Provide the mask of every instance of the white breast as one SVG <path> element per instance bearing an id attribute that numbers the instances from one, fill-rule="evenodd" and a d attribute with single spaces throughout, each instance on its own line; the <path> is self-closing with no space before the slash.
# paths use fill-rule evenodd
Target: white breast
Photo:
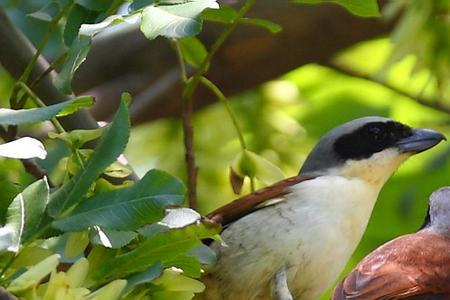
<path id="1" fill-rule="evenodd" d="M 210 300 L 269 299 L 269 282 L 275 271 L 285 265 L 288 270 L 288 284 L 295 299 L 315 299 L 334 283 L 358 244 L 365 229 L 380 188 L 359 179 L 353 179 L 337 176 L 323 176 L 312 180 L 308 180 L 291 187 L 291 193 L 286 196 L 286 200 L 270 208 L 262 209 L 238 220 L 223 232 L 222 237 L 227 246 L 213 245 L 218 254 L 218 262 L 213 273 L 206 280 L 207 287 L 205 298 Z"/>

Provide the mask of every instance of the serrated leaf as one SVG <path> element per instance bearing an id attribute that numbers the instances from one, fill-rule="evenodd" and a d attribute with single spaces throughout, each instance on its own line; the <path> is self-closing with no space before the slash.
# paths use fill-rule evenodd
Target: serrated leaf
<path id="1" fill-rule="evenodd" d="M 75 72 L 78 68 L 85 60 L 87 55 L 90 50 L 91 46 L 91 38 L 86 36 L 80 36 L 74 40 L 69 50 L 67 58 L 63 66 L 61 71 L 54 80 L 54 84 L 62 93 L 66 94 L 70 94 L 72 91 L 71 86 L 71 82 Z"/>
<path id="2" fill-rule="evenodd" d="M 282 31 L 282 26 L 278 24 L 266 19 L 254 18 L 241 18 L 238 23 L 249 25 L 257 26 L 262 27 L 266 29 L 272 33 L 277 33 Z"/>
<path id="3" fill-rule="evenodd" d="M 109 229 L 124 230 L 133 230 L 138 228 L 144 224 L 151 223 L 159 220 L 163 217 L 165 208 L 169 205 L 180 205 L 184 199 L 185 189 L 181 181 L 170 175 L 162 171 L 156 170 L 151 170 L 137 183 L 132 186 L 99 194 L 93 197 L 78 207 L 68 216 L 64 218 L 53 222 L 53 226 L 64 231 L 76 231 L 96 225 Z"/>
<path id="4" fill-rule="evenodd" d="M 124 150 L 129 138 L 130 122 L 129 117 L 128 108 L 122 100 L 118 111 L 114 119 L 103 135 L 98 145 L 93 154 L 80 171 L 64 185 L 52 195 L 48 212 L 51 216 L 56 217 L 62 213 L 75 206 L 81 201 L 88 190 L 105 168 L 109 166 Z"/>
<path id="5" fill-rule="evenodd" d="M 84 144 L 88 142 L 99 138 L 105 131 L 106 127 L 99 128 L 87 130 L 73 130 L 69 132 L 57 133 L 49 132 L 48 136 L 53 139 L 59 139 L 67 143 L 69 147 L 73 149 L 77 149 L 81 148 Z"/>
<path id="6" fill-rule="evenodd" d="M 187 37 L 181 39 L 178 41 L 184 60 L 189 64 L 197 68 L 202 64 L 206 57 L 208 53 L 205 47 L 200 40 L 194 37 Z"/>
<path id="7" fill-rule="evenodd" d="M 0 157 L 3 157 L 19 159 L 27 159 L 36 158 L 45 159 L 47 155 L 46 151 L 43 144 L 39 140 L 32 138 L 28 137 L 24 137 L 4 144 L 0 144 Z"/>
<path id="8" fill-rule="evenodd" d="M 18 125 L 34 123 L 43 121 L 48 120 L 56 116 L 61 117 L 72 113 L 82 108 L 90 107 L 94 102 L 93 98 L 89 96 L 81 96 L 73 99 L 56 104 L 45 107 L 40 108 L 22 109 L 16 110 L 4 108 L 0 108 L 0 124 L 5 125 Z"/>
<path id="9" fill-rule="evenodd" d="M 99 280 L 100 278 L 105 279 L 112 276 L 119 277 L 136 272 L 140 272 L 159 261 L 164 264 L 169 261 L 174 259 L 195 248 L 201 243 L 201 239 L 209 237 L 219 232 L 220 228 L 217 224 L 205 223 L 185 227 L 181 229 L 176 229 L 160 233 L 146 240 L 133 250 L 127 253 L 118 256 L 111 261 L 107 262 L 98 270 L 93 274 L 93 278 Z"/>
<path id="10" fill-rule="evenodd" d="M 195 36 L 200 32 L 202 24 L 200 16 L 203 10 L 207 8 L 219 8 L 218 3 L 214 0 L 191 0 L 191 1 L 180 4 L 161 6 L 150 6 L 145 8 L 142 14 L 141 30 L 148 39 L 153 39 L 158 36 L 162 36 L 170 38 L 181 38 L 189 36 Z"/>
<path id="11" fill-rule="evenodd" d="M 108 248 L 118 249 L 130 243 L 133 239 L 137 237 L 138 234 L 132 231 L 120 231 L 100 228 L 99 226 L 94 226 L 92 232 L 93 230 L 93 235 L 91 238 L 91 242 L 94 244 L 101 245 Z"/>
<path id="12" fill-rule="evenodd" d="M 35 182 L 26 188 L 19 194 L 14 199 L 8 208 L 7 213 L 6 223 L 1 232 L 2 247 L 1 250 L 6 250 L 14 252 L 18 252 L 20 248 L 21 242 L 29 238 L 39 225 L 49 198 L 49 187 L 46 178 L 44 178 Z M 10 244 L 6 246 L 7 239 L 10 239 Z"/>
<path id="13" fill-rule="evenodd" d="M 208 8 L 206 9 L 202 12 L 202 16 L 203 20 L 208 21 L 226 24 L 231 24 L 238 16 L 238 12 L 233 8 L 227 5 L 221 5 L 220 8 L 216 9 L 212 9 Z"/>
<path id="14" fill-rule="evenodd" d="M 358 16 L 365 17 L 376 17 L 380 16 L 378 4 L 376 0 L 291 0 L 292 2 L 309 4 L 326 3 L 326 2 L 333 3 L 343 6 L 346 9 L 351 13 Z"/>

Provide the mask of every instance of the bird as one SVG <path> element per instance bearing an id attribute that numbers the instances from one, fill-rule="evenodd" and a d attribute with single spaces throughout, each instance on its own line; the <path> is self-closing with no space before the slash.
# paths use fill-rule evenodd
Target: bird
<path id="1" fill-rule="evenodd" d="M 379 247 L 367 256 L 356 266 L 354 270 L 343 279 L 334 290 L 332 300 L 351 299 L 360 300 L 391 299 L 438 300 L 450 299 L 450 187 L 444 187 L 431 194 L 429 201 L 429 211 L 425 223 L 420 230 L 414 233 L 401 236 Z"/>
<path id="2" fill-rule="evenodd" d="M 306 300 L 315 299 L 325 292 L 337 279 L 362 237 L 379 193 L 384 184 L 398 167 L 410 156 L 433 147 L 445 138 L 443 134 L 430 129 L 413 128 L 388 118 L 369 116 L 353 120 L 336 127 L 322 137 L 307 157 L 297 176 L 288 178 L 236 200 L 208 214 L 207 219 L 222 225 L 221 241 L 213 241 L 209 246 L 215 252 L 217 259 L 215 266 L 206 271 L 202 279 L 206 287 L 205 292 L 195 299 L 220 300 L 284 300 L 299 299 Z"/>

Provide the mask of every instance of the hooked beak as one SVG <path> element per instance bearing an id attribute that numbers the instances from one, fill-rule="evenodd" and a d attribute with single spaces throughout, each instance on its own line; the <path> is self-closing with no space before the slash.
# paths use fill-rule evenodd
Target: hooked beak
<path id="1" fill-rule="evenodd" d="M 445 136 L 439 132 L 429 129 L 413 129 L 413 135 L 402 139 L 398 141 L 396 145 L 401 152 L 406 153 L 419 153 L 429 149 L 433 147 L 443 140 L 447 140 Z"/>

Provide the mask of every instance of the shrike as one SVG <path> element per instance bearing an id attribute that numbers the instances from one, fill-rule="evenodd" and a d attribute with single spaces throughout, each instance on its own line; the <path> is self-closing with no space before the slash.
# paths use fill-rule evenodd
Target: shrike
<path id="1" fill-rule="evenodd" d="M 358 244 L 364 232 L 376 200 L 383 185 L 397 168 L 410 156 L 433 147 L 445 138 L 441 133 L 427 129 L 414 129 L 390 119 L 379 117 L 364 117 L 344 124 L 332 130 L 321 139 L 307 158 L 298 176 L 286 179 L 235 201 L 210 213 L 207 217 L 225 226 L 222 235 L 225 246 L 215 241 L 211 246 L 216 252 L 218 260 L 213 270 L 204 277 L 206 288 L 203 298 L 209 300 L 251 300 L 274 299 L 281 300 L 300 299 L 304 300 L 315 299 L 334 283 Z"/>
<path id="2" fill-rule="evenodd" d="M 440 300 L 450 299 L 450 187 L 445 187 L 433 193 L 430 198 L 429 209 L 429 214 L 425 224 L 422 229 L 415 233 L 399 237 L 379 247 L 360 262 L 357 266 L 336 288 L 332 300 L 342 300 L 349 299 L 360 300 L 391 299 Z"/>

